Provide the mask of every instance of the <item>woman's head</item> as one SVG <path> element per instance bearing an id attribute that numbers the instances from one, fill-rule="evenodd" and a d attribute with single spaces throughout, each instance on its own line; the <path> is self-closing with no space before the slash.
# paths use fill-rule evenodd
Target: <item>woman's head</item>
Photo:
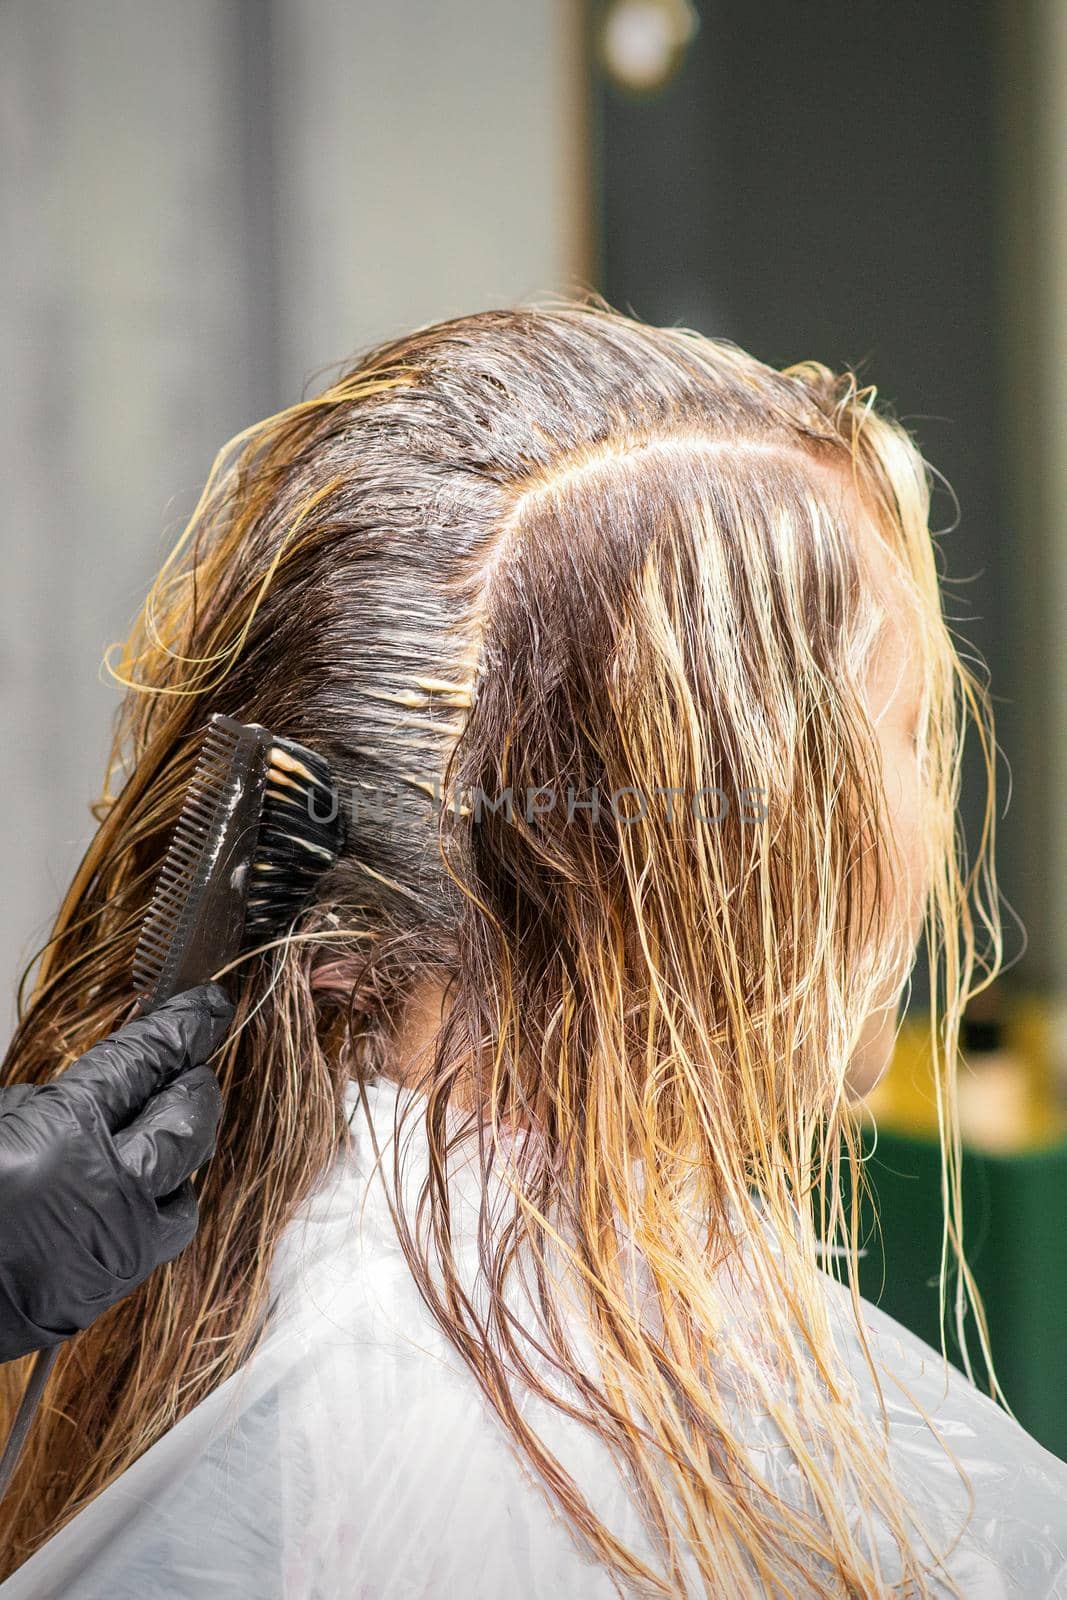
<path id="1" fill-rule="evenodd" d="M 792 1289 L 816 1270 L 811 1197 L 829 1176 L 835 1226 L 838 1146 L 852 1139 L 842 1094 L 850 1061 L 904 986 L 928 894 L 933 947 L 941 943 L 947 1043 L 973 968 L 973 932 L 953 839 L 962 708 L 984 709 L 942 622 L 921 455 L 853 380 L 808 362 L 779 374 L 727 343 L 636 323 L 599 305 L 562 304 L 468 316 L 377 347 L 320 395 L 265 421 L 223 452 L 183 542 L 162 573 L 118 672 L 130 685 L 115 750 L 128 772 L 65 904 L 7 1070 L 47 1076 L 126 1009 L 132 944 L 210 712 L 221 710 L 312 746 L 330 760 L 349 819 L 345 853 L 288 939 L 240 967 L 241 1024 L 222 1065 L 226 1112 L 221 1150 L 205 1176 L 198 1244 L 84 1342 L 109 1364 L 91 1397 L 72 1358 L 60 1379 L 77 1442 L 59 1414 L 24 1473 L 23 1531 L 66 1514 L 239 1362 L 256 1327 L 270 1245 L 343 1136 L 342 1083 L 384 1067 L 403 1009 L 431 983 L 446 987 L 448 1015 L 427 1071 L 427 1126 L 447 1168 L 446 1110 L 460 1083 L 493 1131 L 501 1119 L 539 1132 L 516 1166 L 520 1226 L 536 1250 L 549 1211 L 577 1232 L 608 1388 L 591 1396 L 588 1419 L 622 1451 L 648 1494 L 670 1566 L 670 1515 L 651 1482 L 666 1470 L 713 1526 L 761 1538 L 692 1455 L 692 1436 L 724 1424 L 701 1389 L 700 1262 L 722 1250 L 726 1215 L 759 1237 L 752 1197 L 796 1239 Z M 646 1249 L 671 1333 L 655 1360 L 639 1329 L 617 1327 L 617 1217 Z M 502 1414 L 505 1357 L 444 1291 L 438 1311 Z M 656 1447 L 609 1402 L 612 1381 L 628 1381 L 664 1429 Z M 565 1491 L 573 1521 L 607 1559 L 624 1561 Z M 686 1244 L 682 1187 L 693 1183 L 705 1241 Z M 35 1512 L 46 1455 L 73 1460 Z M 860 1559 L 839 1527 L 827 1548 L 851 1572 Z M 444 1185 L 427 1198 L 439 1218 L 448 1210 Z M 667 1404 L 681 1383 L 692 1415 Z M 103 1356 L 135 1343 L 151 1357 Z M 430 1270 L 411 1236 L 413 1271 Z"/>
<path id="2" fill-rule="evenodd" d="M 353 824 L 347 855 L 325 890 L 370 944 L 404 934 L 403 958 L 385 965 L 402 986 L 416 954 L 450 969 L 466 922 L 482 918 L 452 869 L 492 871 L 494 846 L 511 881 L 496 909 L 510 909 L 524 852 L 529 850 L 534 902 L 567 860 L 587 911 L 605 852 L 620 876 L 632 847 L 661 850 L 665 915 L 675 921 L 688 897 L 701 897 L 694 923 L 720 911 L 734 876 L 734 913 L 763 892 L 746 867 L 768 832 L 780 864 L 803 829 L 835 873 L 797 914 L 836 922 L 832 937 L 845 940 L 871 898 L 857 895 L 856 857 L 887 831 L 876 820 L 864 771 L 904 629 L 914 692 L 952 696 L 952 645 L 940 620 L 921 458 L 850 384 L 810 365 L 780 376 L 731 347 L 580 307 L 489 314 L 422 331 L 374 353 L 325 394 L 253 431 L 230 473 L 220 472 L 180 562 L 163 575 L 127 670 L 150 691 L 132 709 L 150 764 L 188 762 L 208 711 L 221 707 L 312 743 L 331 759 Z M 777 905 L 776 950 L 802 966 L 813 947 L 802 922 L 790 931 Z M 553 955 L 588 932 L 580 919 L 546 930 Z M 451 858 L 443 861 L 433 820 L 442 796 Z M 332 961 L 319 991 L 353 971 Z M 898 966 L 902 982 L 914 941 L 905 939 Z M 689 874 L 695 850 L 711 874 Z"/>

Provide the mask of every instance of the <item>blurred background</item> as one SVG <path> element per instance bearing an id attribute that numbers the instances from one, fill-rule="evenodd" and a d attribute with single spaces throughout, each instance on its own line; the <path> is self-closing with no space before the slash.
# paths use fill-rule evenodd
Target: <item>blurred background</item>
<path id="1" fill-rule="evenodd" d="M 595 291 L 643 319 L 729 337 L 776 366 L 809 357 L 854 367 L 916 436 L 939 478 L 934 507 L 953 627 L 988 666 L 1000 733 L 998 847 L 1009 971 L 967 1021 L 962 1082 L 969 1254 L 986 1296 L 999 1375 L 1021 1422 L 1066 1456 L 1067 1267 L 1059 1249 L 1067 1207 L 1067 828 L 1059 801 L 1067 771 L 1067 655 L 1059 648 L 1067 585 L 1067 0 L 437 0 L 0 0 L 0 189 L 4 269 L 1 281 L 0 714 L 7 760 L 0 949 L 6 1033 L 18 974 L 38 947 L 90 833 L 118 691 L 99 671 L 105 645 L 125 634 L 152 577 L 183 526 L 218 448 L 238 430 L 315 388 L 335 363 L 413 325 L 546 293 Z M 935 1104 L 924 1041 L 920 975 L 892 1069 L 873 1100 L 880 1142 L 870 1165 L 883 1223 L 867 1244 L 865 1291 L 936 1344 L 941 1215 Z M 963 811 L 972 844 L 982 824 L 979 773 L 966 774 Z"/>

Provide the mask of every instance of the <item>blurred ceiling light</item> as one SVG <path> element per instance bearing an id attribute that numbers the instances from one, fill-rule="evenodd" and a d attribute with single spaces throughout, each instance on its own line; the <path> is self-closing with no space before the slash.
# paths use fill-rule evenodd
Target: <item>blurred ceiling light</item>
<path id="1" fill-rule="evenodd" d="M 629 90 L 644 93 L 662 88 L 674 74 L 699 26 L 699 17 L 691 0 L 612 0 L 602 19 L 599 42 L 601 59 L 607 72 L 616 83 Z"/>

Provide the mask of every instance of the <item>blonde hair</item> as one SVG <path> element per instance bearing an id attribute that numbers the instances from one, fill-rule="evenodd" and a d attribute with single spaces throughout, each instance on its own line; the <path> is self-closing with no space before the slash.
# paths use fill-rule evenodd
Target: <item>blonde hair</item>
<path id="1" fill-rule="evenodd" d="M 200 1182 L 202 1225 L 195 1245 L 65 1350 L 0 1524 L 14 1567 L 242 1362 L 259 1334 L 273 1244 L 345 1138 L 344 1084 L 382 1070 L 398 1010 L 428 973 L 444 975 L 450 1006 L 422 1086 L 431 1175 L 414 1217 L 394 1197 L 397 1226 L 419 1288 L 512 1438 L 580 1537 L 619 1579 L 665 1595 L 683 1592 L 683 1548 L 711 1594 L 871 1594 L 886 1580 L 846 1511 L 850 1493 L 887 1520 L 899 1546 L 902 1582 L 929 1593 L 913 1509 L 893 1475 L 881 1426 L 858 1409 L 829 1325 L 820 1271 L 825 1244 L 839 1243 L 862 1338 L 856 1259 L 862 1148 L 843 1092 L 846 1068 L 871 1007 L 906 983 L 913 952 L 884 911 L 892 845 L 878 752 L 862 686 L 885 612 L 856 532 L 867 515 L 912 604 L 923 658 L 927 936 L 947 1204 L 942 1289 L 953 1253 L 957 1331 L 980 1305 L 962 1253 L 955 1059 L 961 1006 L 1001 961 L 992 859 L 993 745 L 988 699 L 959 657 L 941 612 L 925 463 L 910 437 L 849 374 L 808 361 L 778 373 L 726 341 L 636 323 L 596 299 L 491 311 L 420 329 L 370 351 L 322 393 L 262 422 L 226 447 L 115 671 L 127 684 L 111 764 L 126 780 L 99 803 L 100 828 L 62 908 L 5 1067 L 5 1081 L 49 1078 L 127 1012 L 133 942 L 210 713 L 219 709 L 308 743 L 328 757 L 345 793 L 395 793 L 388 818 L 365 808 L 319 898 L 280 943 L 240 965 L 238 1027 L 218 1062 L 226 1104 L 219 1150 Z M 607 1442 L 634 1485 L 659 1562 L 622 1546 L 526 1421 L 517 1395 L 526 1384 L 562 1404 L 531 1366 L 504 1309 L 506 1283 L 525 1253 L 540 1286 L 539 1344 L 576 1389 L 571 1413 Z M 462 1085 L 485 1173 L 504 1171 L 516 1203 L 507 1223 L 483 1218 L 484 1305 L 464 1294 L 450 1250 L 449 1178 Z M 810 1509 L 784 1504 L 745 1457 L 719 1377 L 725 1361 L 740 1392 L 766 1407 L 796 1459 Z M 986 829 L 973 871 L 963 864 L 955 819 L 966 720 L 976 725 L 990 778 Z M 715 1294 L 716 1268 L 745 1258 L 763 1338 L 733 1337 Z M 576 1310 L 593 1336 L 598 1370 L 585 1371 L 572 1339 Z M 651 1324 L 634 1291 L 639 1258 L 656 1312 Z M 842 1204 L 842 1164 L 853 1171 L 857 1201 Z M 723 796 L 714 824 L 690 800 Z"/>

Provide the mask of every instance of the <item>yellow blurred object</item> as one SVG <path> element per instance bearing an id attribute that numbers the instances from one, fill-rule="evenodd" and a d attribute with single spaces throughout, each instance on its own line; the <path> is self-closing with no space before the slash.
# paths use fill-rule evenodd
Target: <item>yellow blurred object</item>
<path id="1" fill-rule="evenodd" d="M 961 1060 L 957 1087 L 961 1135 L 964 1143 L 972 1148 L 993 1153 L 1005 1153 L 1025 1148 L 1033 1142 L 1032 1131 L 1034 1100 L 1032 1076 L 1025 1057 L 1002 1047 Z"/>
<path id="2" fill-rule="evenodd" d="M 928 1017 L 905 1018 L 901 1025 L 889 1066 L 872 1091 L 864 1098 L 863 1108 L 880 1124 L 901 1132 L 937 1136 L 938 1126 L 936 1095 L 932 1066 Z"/>
<path id="3" fill-rule="evenodd" d="M 989 1153 L 1011 1153 L 1055 1143 L 1067 1133 L 1067 1119 L 1055 1093 L 1052 1053 L 1052 1024 L 1049 1006 L 1040 996 L 1023 993 L 1004 1003 L 1003 1040 L 985 1059 L 981 1053 L 963 1050 L 958 1073 L 958 1096 L 964 1145 Z M 938 1135 L 937 1097 L 928 1015 L 922 1014 L 903 1020 L 888 1070 L 863 1103 L 863 1112 L 886 1130 L 937 1139 Z"/>

